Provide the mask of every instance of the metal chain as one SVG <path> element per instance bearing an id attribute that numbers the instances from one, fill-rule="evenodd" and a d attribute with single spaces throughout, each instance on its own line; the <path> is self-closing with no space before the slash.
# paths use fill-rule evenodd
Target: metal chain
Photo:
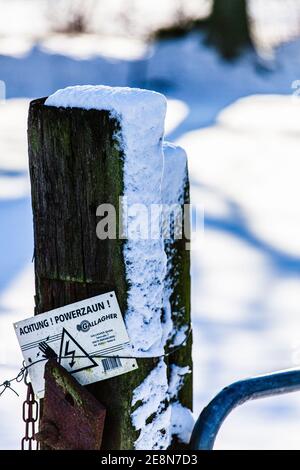
<path id="1" fill-rule="evenodd" d="M 39 415 L 39 411 L 38 402 L 36 401 L 31 382 L 28 382 L 27 371 L 24 378 L 25 383 L 27 386 L 27 394 L 26 399 L 23 404 L 22 415 L 23 413 L 23 420 L 25 423 L 25 435 L 21 441 L 21 450 L 38 450 L 38 443 L 35 437 L 36 432 L 35 429 L 35 425 L 38 420 Z"/>

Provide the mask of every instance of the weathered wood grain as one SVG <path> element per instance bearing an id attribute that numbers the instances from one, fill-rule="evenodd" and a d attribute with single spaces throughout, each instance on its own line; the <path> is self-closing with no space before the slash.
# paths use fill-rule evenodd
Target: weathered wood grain
<path id="1" fill-rule="evenodd" d="M 120 197 L 123 193 L 123 155 L 114 136 L 121 129 L 118 121 L 110 117 L 108 111 L 88 110 L 73 108 L 66 109 L 44 106 L 44 98 L 32 102 L 30 106 L 28 125 L 29 159 L 31 182 L 35 251 L 35 267 L 36 289 L 35 306 L 37 314 L 97 295 L 111 290 L 115 290 L 122 313 L 126 312 L 128 290 L 123 255 L 123 240 L 99 240 L 96 235 L 96 208 L 102 203 L 111 203 L 118 210 Z M 131 423 L 131 408 L 132 392 L 157 364 L 157 359 L 138 360 L 139 370 L 88 386 L 93 395 L 101 401 L 107 410 L 102 449 L 132 449 L 138 435 Z M 183 250 L 183 240 L 176 242 L 176 257 L 173 274 L 179 272 L 174 290 L 173 301 L 181 304 L 185 322 L 190 322 L 189 253 Z M 190 362 L 190 339 L 188 348 L 176 353 L 170 361 L 185 365 Z M 181 395 L 182 402 L 191 408 L 191 380 L 189 377 Z"/>

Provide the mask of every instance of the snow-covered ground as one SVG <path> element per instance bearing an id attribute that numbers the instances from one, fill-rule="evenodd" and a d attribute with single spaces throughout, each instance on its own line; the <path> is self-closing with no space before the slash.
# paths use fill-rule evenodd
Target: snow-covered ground
<path id="1" fill-rule="evenodd" d="M 213 51 L 203 46 L 199 37 L 192 35 L 187 38 L 154 45 L 147 51 L 143 44 L 106 40 L 106 47 L 95 45 L 95 38 L 66 38 L 62 36 L 42 41 L 33 48 L 20 51 L 20 44 L 6 42 L 6 49 L 0 56 L 0 79 L 6 82 L 9 100 L 0 105 L 0 331 L 0 377 L 5 379 L 15 374 L 21 360 L 11 323 L 33 313 L 32 231 L 27 166 L 26 129 L 27 98 L 47 95 L 59 88 L 70 84 L 97 83 L 116 85 L 144 86 L 164 93 L 168 96 L 167 138 L 175 141 L 186 148 L 189 159 L 192 202 L 205 207 L 205 236 L 197 250 L 192 253 L 192 270 L 195 384 L 195 416 L 222 387 L 237 379 L 278 369 L 293 367 L 300 363 L 300 216 L 297 205 L 300 195 L 299 179 L 300 162 L 298 154 L 300 122 L 300 100 L 291 96 L 293 81 L 300 78 L 300 43 L 296 42 L 280 47 L 274 63 L 265 63 L 249 54 L 233 64 L 223 63 Z M 250 403 L 235 411 L 223 426 L 215 448 L 300 449 L 300 399 L 298 394 Z M 9 391 L 0 398 L 0 448 L 18 448 L 23 427 L 21 420 L 21 399 Z M 17 389 L 24 395 L 26 389 L 20 384 Z"/>

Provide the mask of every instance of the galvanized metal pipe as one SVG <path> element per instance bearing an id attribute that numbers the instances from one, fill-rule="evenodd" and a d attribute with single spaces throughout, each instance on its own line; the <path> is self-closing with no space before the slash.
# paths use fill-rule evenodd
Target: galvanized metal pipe
<path id="1" fill-rule="evenodd" d="M 212 450 L 218 432 L 223 422 L 233 409 L 247 401 L 267 397 L 283 394 L 300 390 L 300 369 L 294 370 L 291 369 L 262 376 L 252 378 L 236 382 L 225 388 L 215 397 L 201 413 L 197 421 L 193 431 L 190 443 L 190 448 L 194 450 Z"/>

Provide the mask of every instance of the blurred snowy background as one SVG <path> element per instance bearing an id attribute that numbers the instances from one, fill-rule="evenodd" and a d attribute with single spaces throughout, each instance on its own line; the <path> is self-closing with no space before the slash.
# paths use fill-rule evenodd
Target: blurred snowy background
<path id="1" fill-rule="evenodd" d="M 27 163 L 26 126 L 28 103 L 31 98 L 45 96 L 62 87 L 75 84 L 99 84 L 146 87 L 165 93 L 169 104 L 166 128 L 167 138 L 181 144 L 188 152 L 192 202 L 205 206 L 205 238 L 192 256 L 192 308 L 194 332 L 194 358 L 195 416 L 220 389 L 233 381 L 253 375 L 296 366 L 300 363 L 300 186 L 300 98 L 294 97 L 300 72 L 300 0 L 248 0 L 248 9 L 252 41 L 257 51 L 247 50 L 234 59 L 224 60 L 217 49 L 207 43 L 204 20 L 211 11 L 211 1 L 198 0 L 0 0 L 0 80 L 5 81 L 7 98 L 0 106 L 0 380 L 14 376 L 20 365 L 21 358 L 12 326 L 13 322 L 32 315 L 34 290 L 32 258 L 33 250 L 32 221 Z M 293 394 L 244 405 L 231 415 L 220 432 L 216 445 L 217 449 L 300 449 L 300 395 Z M 23 429 L 21 406 L 25 388 L 19 384 L 20 399 L 9 391 L 0 398 L 0 449 L 18 448 Z M 222 0 L 229 5 L 236 0 Z"/>

